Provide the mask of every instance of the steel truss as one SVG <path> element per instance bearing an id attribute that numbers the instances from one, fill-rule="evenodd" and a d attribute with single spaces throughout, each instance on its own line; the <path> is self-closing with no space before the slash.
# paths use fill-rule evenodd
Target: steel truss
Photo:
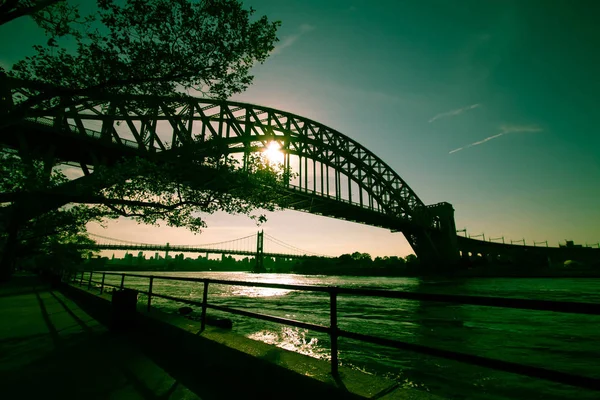
<path id="1" fill-rule="evenodd" d="M 219 155 L 234 155 L 245 161 L 250 154 L 263 151 L 272 142 L 278 143 L 284 156 L 284 166 L 291 168 L 296 175 L 289 182 L 290 208 L 384 227 L 404 233 L 416 253 L 437 252 L 430 234 L 440 230 L 440 217 L 432 212 L 400 176 L 382 160 L 362 145 L 345 135 L 313 120 L 291 113 L 267 107 L 237 102 L 187 97 L 163 97 L 116 95 L 98 95 L 91 98 L 62 98 L 50 108 L 29 110 L 27 121 L 23 122 L 68 133 L 82 140 L 92 139 L 96 146 L 108 145 L 120 147 L 125 151 L 141 155 L 162 154 L 204 145 L 209 139 Z M 71 159 L 82 164 L 83 169 L 88 161 Z"/>

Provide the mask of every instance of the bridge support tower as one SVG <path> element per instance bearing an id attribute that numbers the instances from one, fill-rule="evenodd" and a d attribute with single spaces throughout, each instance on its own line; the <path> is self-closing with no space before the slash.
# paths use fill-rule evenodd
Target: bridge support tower
<path id="1" fill-rule="evenodd" d="M 262 230 L 257 233 L 257 248 L 255 258 L 255 264 L 253 272 L 258 273 L 265 272 L 264 263 L 264 233 Z"/>
<path id="2" fill-rule="evenodd" d="M 427 217 L 432 223 L 433 229 L 425 230 L 408 235 L 412 239 L 410 241 L 416 254 L 425 270 L 432 273 L 439 273 L 450 272 L 458 267 L 459 257 L 455 220 L 454 219 L 454 209 L 450 203 L 444 202 L 427 206 Z"/>

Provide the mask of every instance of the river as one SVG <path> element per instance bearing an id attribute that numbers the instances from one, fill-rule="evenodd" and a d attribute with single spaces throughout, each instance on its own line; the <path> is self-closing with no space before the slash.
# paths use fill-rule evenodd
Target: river
<path id="1" fill-rule="evenodd" d="M 600 316 L 592 316 L 391 299 L 340 296 L 338 302 L 338 320 L 341 329 L 457 351 L 600 378 Z M 599 399 L 599 393 L 514 374 L 495 371 L 451 361 L 339 338 L 340 364 L 397 380 L 403 386 L 438 394 L 448 399 Z M 281 274 L 254 274 L 239 272 L 168 272 L 163 275 L 308 285 L 322 285 L 453 294 L 590 302 L 600 303 L 600 279 L 536 278 L 474 278 L 450 281 L 395 277 L 352 277 Z M 208 298 L 209 303 L 324 325 L 329 325 L 329 299 L 327 295 L 307 292 L 210 284 Z M 328 335 L 229 314 L 225 315 L 209 310 L 212 315 L 225 316 L 233 320 L 234 331 L 247 337 L 323 359 L 330 358 Z M 174 281 L 154 280 L 153 292 L 190 299 L 202 300 L 202 284 Z M 182 305 L 154 297 L 153 305 L 166 311 L 174 311 Z M 126 287 L 147 289 L 148 279 L 127 277 Z M 107 283 L 120 284 L 120 277 L 107 277 Z M 156 277 L 164 273 L 152 272 Z"/>

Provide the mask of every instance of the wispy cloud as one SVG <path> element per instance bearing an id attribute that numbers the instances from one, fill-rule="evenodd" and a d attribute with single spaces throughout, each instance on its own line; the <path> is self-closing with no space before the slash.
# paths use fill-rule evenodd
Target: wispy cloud
<path id="1" fill-rule="evenodd" d="M 314 30 L 315 28 L 314 26 L 307 24 L 302 24 L 299 28 L 298 32 L 292 35 L 287 36 L 282 39 L 275 47 L 271 53 L 271 55 L 279 54 L 285 49 L 293 45 L 299 38 L 305 34 Z"/>
<path id="2" fill-rule="evenodd" d="M 510 133 L 527 133 L 540 132 L 544 130 L 536 125 L 504 125 L 499 127 L 500 133 L 493 135 L 488 137 L 482 140 L 474 142 L 465 146 L 449 151 L 449 155 L 465 149 L 482 144 L 489 141 Z"/>
<path id="3" fill-rule="evenodd" d="M 466 111 L 471 110 L 477 108 L 481 106 L 480 104 L 475 104 L 468 106 L 458 109 L 442 113 L 436 115 L 427 122 L 431 123 L 436 120 L 443 118 L 454 116 L 464 113 Z"/>
<path id="4" fill-rule="evenodd" d="M 500 128 L 501 133 L 505 134 L 508 133 L 523 133 L 530 132 L 530 133 L 543 131 L 543 129 L 537 125 L 502 125 Z"/>

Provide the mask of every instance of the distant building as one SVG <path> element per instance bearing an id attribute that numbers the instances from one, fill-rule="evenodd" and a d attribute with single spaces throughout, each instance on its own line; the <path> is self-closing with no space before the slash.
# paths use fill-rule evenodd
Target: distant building
<path id="1" fill-rule="evenodd" d="M 574 244 L 574 241 L 572 241 L 566 240 L 566 244 L 565 245 L 561 244 L 559 244 L 560 247 L 565 248 L 582 248 L 582 245 L 578 244 Z"/>

